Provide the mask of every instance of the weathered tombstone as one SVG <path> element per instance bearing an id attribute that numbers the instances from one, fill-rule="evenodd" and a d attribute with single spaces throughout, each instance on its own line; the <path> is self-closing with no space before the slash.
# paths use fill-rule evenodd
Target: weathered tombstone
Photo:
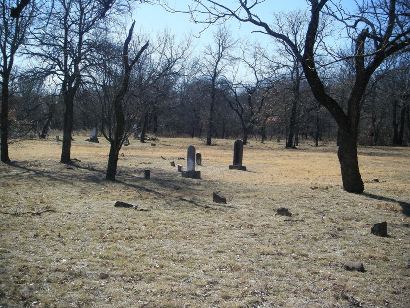
<path id="1" fill-rule="evenodd" d="M 151 170 L 148 169 L 144 170 L 144 178 L 148 180 L 149 178 L 150 180 L 150 171 Z"/>
<path id="2" fill-rule="evenodd" d="M 196 171 L 195 169 L 196 151 L 195 147 L 191 145 L 188 147 L 187 154 L 187 171 L 182 171 L 182 176 L 187 178 L 200 179 L 200 171 Z"/>
<path id="3" fill-rule="evenodd" d="M 93 129 L 90 134 L 89 139 L 88 137 L 87 141 L 96 143 L 100 143 L 99 142 L 97 134 L 97 128 L 93 128 Z"/>
<path id="4" fill-rule="evenodd" d="M 246 166 L 244 166 L 242 165 L 243 153 L 243 144 L 242 140 L 239 140 L 239 139 L 235 141 L 234 146 L 233 165 L 231 165 L 230 164 L 229 169 L 234 169 L 239 170 L 246 171 Z"/>
<path id="5" fill-rule="evenodd" d="M 198 165 L 202 165 L 202 156 L 200 152 L 197 152 L 196 155 L 196 164 Z"/>
<path id="6" fill-rule="evenodd" d="M 178 164 L 177 167 L 178 172 L 182 172 L 182 165 Z"/>

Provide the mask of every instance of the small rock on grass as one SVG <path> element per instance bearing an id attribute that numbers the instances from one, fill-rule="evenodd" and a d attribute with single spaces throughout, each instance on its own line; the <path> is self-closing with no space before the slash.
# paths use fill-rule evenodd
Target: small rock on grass
<path id="1" fill-rule="evenodd" d="M 100 273 L 99 276 L 100 279 L 108 279 L 109 277 L 110 276 L 106 273 Z"/>
<path id="2" fill-rule="evenodd" d="M 344 269 L 348 271 L 352 271 L 365 272 L 365 269 L 363 263 L 359 262 L 346 262 L 344 265 Z"/>
<path id="3" fill-rule="evenodd" d="M 226 204 L 227 202 L 225 197 L 223 196 L 218 192 L 213 192 L 213 202 L 218 203 Z"/>
<path id="4" fill-rule="evenodd" d="M 292 214 L 289 210 L 289 209 L 282 207 L 280 208 L 278 208 L 276 212 L 276 215 L 284 216 L 288 216 L 288 217 L 292 216 Z"/>
<path id="5" fill-rule="evenodd" d="M 114 205 L 114 207 L 130 208 L 134 208 L 135 209 L 139 207 L 136 205 L 131 204 L 120 201 L 117 201 Z"/>
<path id="6" fill-rule="evenodd" d="M 378 223 L 374 224 L 372 228 L 371 229 L 371 233 L 375 235 L 383 237 L 387 237 L 388 236 L 387 229 L 387 222 L 380 222 L 382 223 Z"/>

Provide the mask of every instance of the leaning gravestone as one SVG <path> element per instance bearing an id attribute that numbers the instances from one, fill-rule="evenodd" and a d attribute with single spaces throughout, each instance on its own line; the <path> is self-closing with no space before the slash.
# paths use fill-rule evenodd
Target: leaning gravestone
<path id="1" fill-rule="evenodd" d="M 200 152 L 197 152 L 196 155 L 196 164 L 200 166 L 201 164 L 202 166 L 202 156 Z"/>
<path id="2" fill-rule="evenodd" d="M 242 165 L 243 153 L 243 144 L 242 140 L 236 140 L 234 144 L 234 150 L 233 161 L 233 165 L 231 165 L 230 164 L 229 169 L 234 169 L 239 170 L 246 171 L 246 166 L 244 166 Z"/>
<path id="3" fill-rule="evenodd" d="M 200 179 L 200 171 L 196 171 L 195 169 L 196 151 L 195 147 L 191 145 L 188 147 L 187 154 L 187 169 L 186 171 L 182 171 L 182 177 L 188 178 L 199 179 Z"/>

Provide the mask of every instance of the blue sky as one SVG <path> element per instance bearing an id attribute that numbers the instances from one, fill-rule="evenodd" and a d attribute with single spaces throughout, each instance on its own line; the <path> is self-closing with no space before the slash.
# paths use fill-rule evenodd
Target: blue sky
<path id="1" fill-rule="evenodd" d="M 204 25 L 194 24 L 190 19 L 189 14 L 167 12 L 165 9 L 157 5 L 140 4 L 134 9 L 132 18 L 136 20 L 136 24 L 141 33 L 149 34 L 151 36 L 166 30 L 175 35 L 178 40 L 182 40 L 185 37 L 191 34 L 198 38 L 193 39 L 193 44 L 197 51 L 211 42 L 212 38 L 212 34 L 216 29 L 214 25 L 202 33 Z M 257 11 L 262 20 L 267 21 L 272 20 L 273 13 L 287 12 L 299 9 L 304 10 L 308 8 L 307 0 L 268 0 L 259 6 Z M 259 34 L 252 34 L 251 31 L 256 29 L 252 25 L 244 24 L 239 24 L 238 22 L 232 21 L 227 25 L 232 34 L 238 38 L 245 40 L 264 42 L 270 40 L 266 36 Z M 182 10 L 187 10 L 190 0 L 168 0 L 169 6 Z M 350 8 L 354 5 L 354 0 L 340 0 L 343 6 Z M 233 0 L 225 0 L 221 3 L 228 3 L 236 2 Z"/>

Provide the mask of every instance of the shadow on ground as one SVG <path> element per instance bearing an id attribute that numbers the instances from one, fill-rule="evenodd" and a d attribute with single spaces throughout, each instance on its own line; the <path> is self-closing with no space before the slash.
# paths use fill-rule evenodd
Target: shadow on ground
<path id="1" fill-rule="evenodd" d="M 407 216 L 410 216 L 410 203 L 402 201 L 387 197 L 374 194 L 365 192 L 362 194 L 366 197 L 373 199 L 380 200 L 388 202 L 398 203 L 402 208 L 402 213 Z"/>

